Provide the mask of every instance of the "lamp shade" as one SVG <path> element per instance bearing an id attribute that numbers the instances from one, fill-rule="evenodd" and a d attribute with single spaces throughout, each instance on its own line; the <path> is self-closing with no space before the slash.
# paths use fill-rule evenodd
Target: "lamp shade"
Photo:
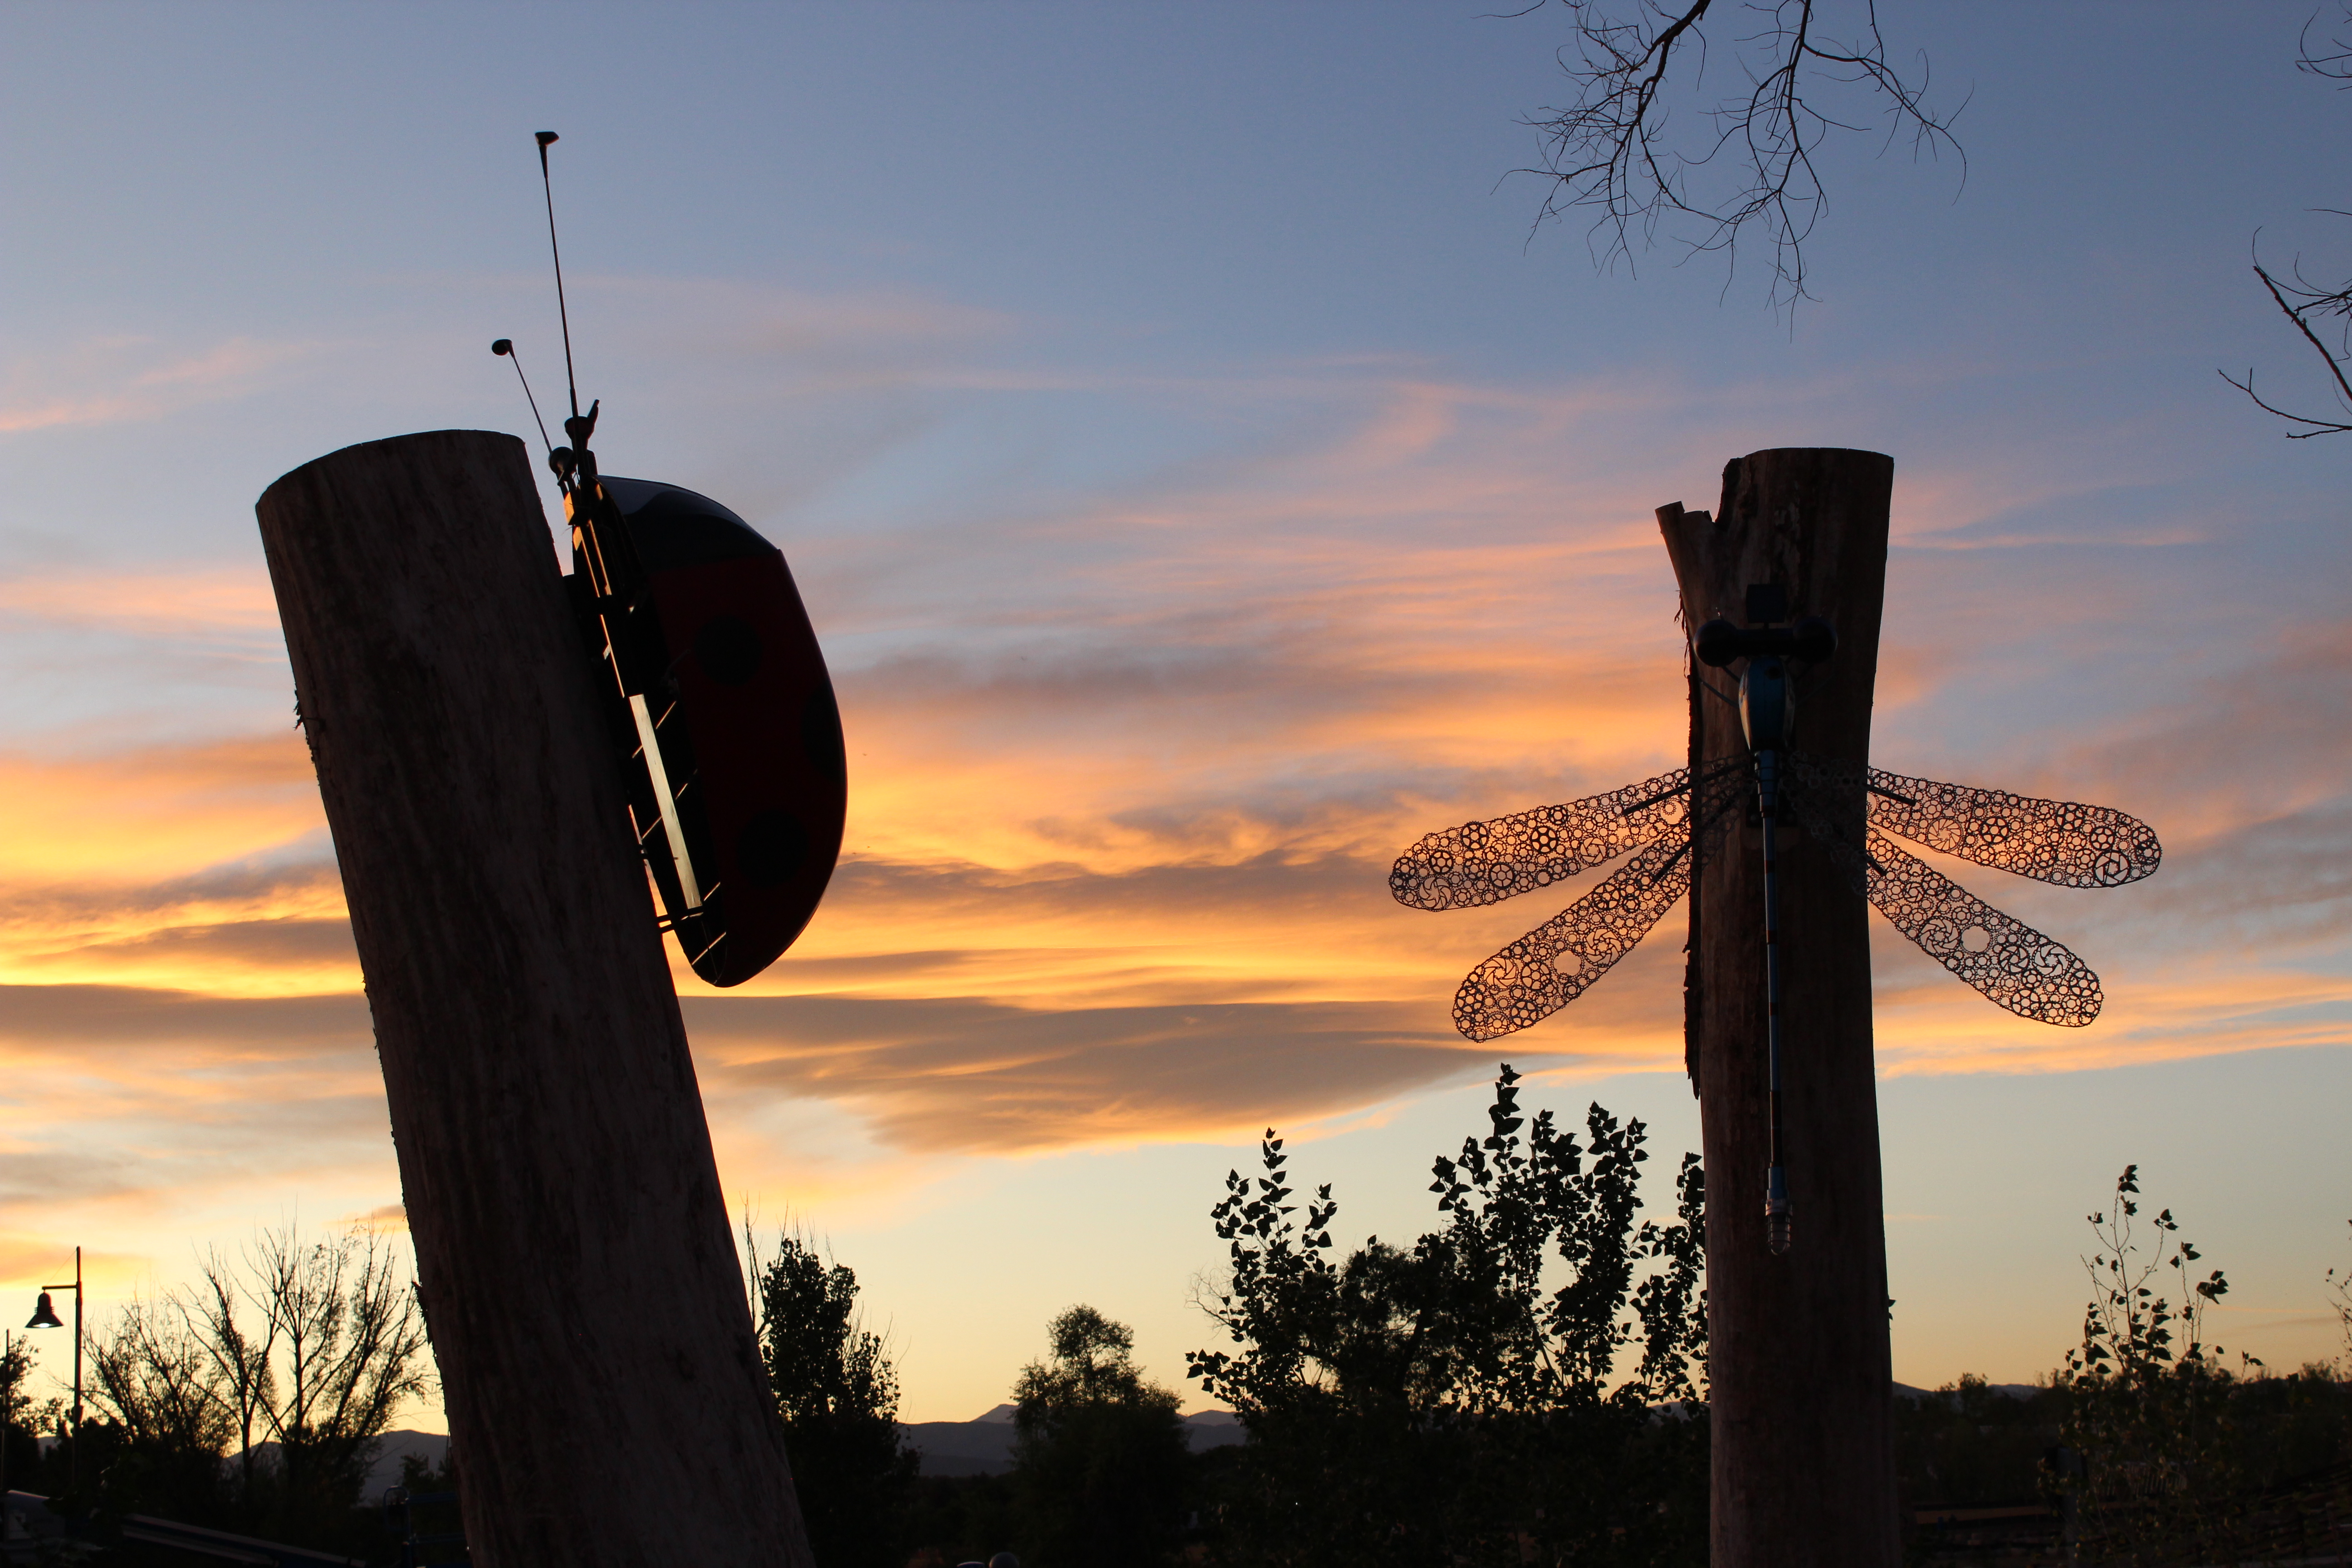
<path id="1" fill-rule="evenodd" d="M 45 1291 L 39 1293 L 36 1312 L 26 1325 L 27 1328 L 60 1328 L 64 1326 L 53 1310 L 50 1294 Z"/>

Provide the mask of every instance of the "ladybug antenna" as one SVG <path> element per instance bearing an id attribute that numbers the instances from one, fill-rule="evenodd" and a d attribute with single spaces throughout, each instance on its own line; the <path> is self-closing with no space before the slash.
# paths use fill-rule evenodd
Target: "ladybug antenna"
<path id="1" fill-rule="evenodd" d="M 548 148 L 560 137 L 552 131 L 541 131 L 535 133 L 541 165 L 552 258 L 559 300 L 559 315 L 562 329 L 572 421 L 580 420 L 580 415 L 561 266 L 560 250 L 553 211 Z M 584 444 L 582 437 L 573 434 L 574 444 Z M 572 434 L 567 421 L 567 434 Z"/>
<path id="2" fill-rule="evenodd" d="M 553 448 L 550 438 L 517 354 L 510 339 L 499 338 L 491 344 L 491 353 L 501 357 L 509 357 L 515 367 L 544 445 L 548 446 L 551 456 Z"/>

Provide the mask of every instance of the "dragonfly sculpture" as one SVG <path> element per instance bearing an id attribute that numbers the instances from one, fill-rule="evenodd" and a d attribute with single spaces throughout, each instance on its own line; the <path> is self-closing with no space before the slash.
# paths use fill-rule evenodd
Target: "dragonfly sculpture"
<path id="1" fill-rule="evenodd" d="M 1929 956 L 1994 1003 L 2024 1017 L 2064 1027 L 2089 1025 L 2104 1002 L 2098 977 L 2067 947 L 1982 900 L 1896 844 L 1896 837 L 1946 855 L 2071 889 L 2116 887 L 2146 878 L 2159 867 L 2162 847 L 2150 827 L 2120 811 L 1843 765 L 1795 752 L 1785 754 L 1782 805 L 1812 836 L 1823 839 L 1868 901 Z M 1430 833 L 1395 861 L 1389 886 L 1400 903 L 1431 912 L 1483 906 L 1563 882 L 1633 850 L 1633 858 L 1560 912 L 1472 969 L 1454 996 L 1454 1023 L 1467 1038 L 1486 1042 L 1538 1023 L 1578 997 L 1637 944 L 1688 889 L 1693 834 L 1715 840 L 1756 791 L 1752 753 L 1699 770 L 1681 769 L 1597 795 Z"/>
<path id="2" fill-rule="evenodd" d="M 1629 853 L 1626 863 L 1555 916 L 1478 964 L 1461 984 L 1452 1005 L 1455 1027 L 1471 1040 L 1488 1041 L 1537 1024 L 1580 996 L 1630 952 L 1690 889 L 1693 861 L 1725 834 L 1734 811 L 1754 810 L 1763 833 L 1769 1081 L 1773 1151 L 1767 1191 L 1773 1251 L 1787 1250 L 1787 1204 L 1779 1148 L 1780 1035 L 1775 828 L 1790 821 L 1826 847 L 1841 874 L 1906 936 L 1962 981 L 2012 1014 L 2060 1026 L 2086 1026 L 2104 1000 L 2097 976 L 2067 947 L 1980 900 L 1908 851 L 1896 839 L 2053 885 L 2080 888 L 2116 887 L 2151 875 L 2161 862 L 2160 842 L 2146 824 L 2112 808 L 2027 796 L 1869 769 L 1791 749 L 1796 671 L 1833 654 L 1836 640 L 1825 622 L 1740 628 L 1718 620 L 1698 628 L 1692 652 L 1703 665 L 1744 664 L 1736 697 L 1704 680 L 1705 689 L 1739 708 L 1748 752 L 1588 797 L 1428 834 L 1394 862 L 1390 890 L 1405 906 L 1433 911 L 1477 907 L 1556 885 Z M 1751 620 L 1774 602 L 1750 594 Z"/>

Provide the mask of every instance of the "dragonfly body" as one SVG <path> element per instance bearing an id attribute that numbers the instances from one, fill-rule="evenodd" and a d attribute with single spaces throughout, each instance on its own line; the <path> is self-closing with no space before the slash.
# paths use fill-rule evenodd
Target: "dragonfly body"
<path id="1" fill-rule="evenodd" d="M 1743 728 L 1753 758 L 1760 832 L 1768 1077 L 1769 1159 L 1766 1207 L 1770 1250 L 1785 1254 L 1790 1245 L 1791 1212 L 1783 1158 L 1782 1078 L 1783 1019 L 1780 942 L 1778 850 L 1780 760 L 1794 723 L 1794 689 L 1785 660 L 1776 653 L 1750 657 L 1738 686 L 1738 707 Z"/>

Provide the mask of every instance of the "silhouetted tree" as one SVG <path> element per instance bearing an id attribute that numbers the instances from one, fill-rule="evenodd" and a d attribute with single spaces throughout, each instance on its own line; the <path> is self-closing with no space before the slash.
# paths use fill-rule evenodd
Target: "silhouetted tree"
<path id="1" fill-rule="evenodd" d="M 62 1401 L 55 1397 L 37 1405 L 27 1385 L 34 1360 L 30 1346 L 19 1340 L 0 1355 L 0 1468 L 8 1486 L 19 1489 L 41 1489 L 28 1484 L 41 1460 L 37 1433 L 55 1426 L 62 1414 Z"/>
<path id="2" fill-rule="evenodd" d="M 2352 1266 L 2340 1269 L 2331 1267 L 2326 1273 L 2327 1287 L 2331 1297 L 2331 1307 L 2337 1319 L 2347 1359 L 2347 1371 L 2352 1371 Z"/>
<path id="3" fill-rule="evenodd" d="M 762 1260 L 746 1226 L 745 1239 L 754 1292 L 754 1321 L 769 1382 L 785 1424 L 787 1449 L 813 1554 L 826 1568 L 895 1568 L 903 1559 L 903 1518 L 919 1457 L 905 1447 L 896 1422 L 899 1388 L 882 1338 L 861 1326 L 856 1303 L 859 1289 L 853 1269 L 827 1262 L 798 1237 L 783 1236 L 774 1257 Z"/>
<path id="4" fill-rule="evenodd" d="M 211 1391 L 232 1425 L 236 1453 L 234 1489 L 247 1514 L 261 1506 L 264 1486 L 262 1457 L 255 1446 L 268 1436 L 265 1411 L 275 1394 L 276 1375 L 272 1362 L 275 1342 L 265 1320 L 257 1339 L 247 1334 L 246 1294 L 233 1263 L 215 1250 L 205 1258 L 197 1286 L 170 1298 L 174 1309 L 194 1325 L 212 1367 Z"/>
<path id="5" fill-rule="evenodd" d="M 102 1487 L 124 1511 L 145 1511 L 194 1522 L 211 1522 L 222 1512 L 222 1464 L 235 1432 L 227 1405 L 220 1398 L 215 1364 L 190 1320 L 168 1300 L 158 1304 L 134 1300 L 120 1313 L 110 1329 L 93 1335 L 89 1363 L 90 1402 L 111 1422 L 107 1446 L 115 1457 L 103 1466 Z"/>
<path id="6" fill-rule="evenodd" d="M 289 1526 L 336 1520 L 355 1505 L 384 1431 L 400 1406 L 429 1388 L 428 1350 L 422 1311 L 392 1245 L 357 1227 L 333 1239 L 305 1242 L 292 1225 L 259 1234 L 234 1269 L 216 1254 L 205 1263 L 203 1289 L 189 1310 L 224 1384 L 232 1411 L 257 1410 L 278 1448 L 273 1516 Z"/>
<path id="7" fill-rule="evenodd" d="M 1721 252 L 1734 259 L 1743 233 L 1759 228 L 1771 255 L 1772 300 L 1784 306 L 1807 296 L 1803 247 L 1827 205 L 1816 153 L 1832 132 L 1866 130 L 1874 119 L 1888 138 L 1908 134 L 1916 153 L 1961 152 L 1950 131 L 1958 111 L 1940 113 L 1927 102 L 1927 68 L 1921 59 L 1916 84 L 1889 64 L 1874 0 L 1848 5 L 1843 25 L 1831 19 L 1831 0 L 1759 0 L 1723 8 L 1736 18 L 1709 37 L 1716 0 L 1562 0 L 1573 19 L 1573 41 L 1559 56 L 1577 95 L 1567 107 L 1546 108 L 1529 121 L 1546 136 L 1546 162 L 1533 172 L 1552 182 L 1538 221 L 1590 211 L 1601 264 L 1630 257 L 1637 240 L 1645 248 L 1665 229 L 1695 253 Z M 1703 71 L 1719 57 L 1737 73 L 1738 86 L 1712 99 L 1702 94 Z M 1678 105 L 1693 110 L 1688 132 L 1675 121 Z M 1538 0 L 1517 16 L 1548 9 Z"/>
<path id="8" fill-rule="evenodd" d="M 2096 1246 L 2083 1261 L 2094 1285 L 2080 1343 L 2055 1373 L 2031 1386 L 1998 1388 L 1971 1374 L 1934 1392 L 1897 1394 L 1897 1463 L 1906 1504 L 1955 1508 L 2023 1503 L 2039 1493 L 2056 1502 L 2078 1541 L 2067 1561 L 2123 1563 L 2325 1561 L 2340 1542 L 2352 1452 L 2352 1388 L 2335 1362 L 2316 1362 L 2281 1376 L 2249 1356 L 2229 1367 L 2220 1347 L 2204 1342 L 2201 1321 L 2209 1306 L 2229 1293 L 2225 1276 L 2190 1268 L 2202 1258 L 2168 1210 L 2145 1216 L 2136 1165 L 2118 1178 L 2110 1205 L 2088 1216 Z M 1913 1544 L 1918 1560 L 1939 1560 L 1964 1542 L 1928 1531 Z M 1981 1522 L 1955 1521 L 1948 1535 L 1972 1536 Z"/>
<path id="9" fill-rule="evenodd" d="M 1488 1135 L 1434 1163 L 1433 1189 L 1450 1223 L 1403 1248 L 1373 1239 L 1339 1261 L 1329 1228 L 1339 1207 L 1325 1184 L 1297 1218 L 1281 1140 L 1269 1131 L 1255 1183 L 1233 1173 L 1212 1218 L 1229 1248 L 1230 1281 L 1204 1306 L 1239 1350 L 1192 1352 L 1190 1374 L 1234 1408 L 1250 1432 L 1224 1504 L 1222 1552 L 1231 1562 L 1297 1564 L 1521 1563 L 1526 1552 L 1581 1563 L 1705 1563 L 1706 1551 L 1703 1180 L 1696 1155 L 1682 1163 L 1679 1224 L 1634 1226 L 1645 1129 L 1590 1108 L 1587 1149 L 1540 1113 L 1530 1129 L 1517 1107 L 1517 1075 L 1506 1063 L 1496 1086 Z M 1639 1350 L 1639 1368 L 1612 1388 L 1618 1360 Z"/>
<path id="10" fill-rule="evenodd" d="M 1084 1304 L 1062 1312 L 1049 1324 L 1049 1358 L 1024 1367 L 1015 1388 L 1014 1489 L 1028 1542 L 1021 1555 L 1030 1568 L 1088 1568 L 1094 1564 L 1146 1564 L 1166 1561 L 1175 1552 L 1185 1521 L 1190 1455 L 1176 1394 L 1149 1381 L 1132 1363 L 1133 1331 Z"/>
<path id="11" fill-rule="evenodd" d="M 945 1568 L 975 1561 L 985 1562 L 1015 1540 L 1020 1533 L 1013 1482 L 1009 1476 L 976 1474 L 957 1476 L 917 1476 L 909 1497 L 905 1536 L 910 1546 L 906 1568 Z"/>
<path id="12" fill-rule="evenodd" d="M 2041 1489 L 2045 1454 L 2065 1407 L 2063 1394 L 2046 1385 L 2023 1391 L 1994 1387 L 1981 1375 L 1964 1373 L 1956 1381 L 1929 1393 L 1898 1393 L 1895 1403 L 1896 1461 L 1900 1494 L 1906 1506 L 1932 1505 L 1960 1508 L 2030 1503 Z"/>
<path id="13" fill-rule="evenodd" d="M 105 1415 L 100 1488 L 112 1512 L 152 1511 L 194 1522 L 223 1522 L 311 1542 L 343 1538 L 382 1435 L 402 1405 L 430 1387 L 423 1319 L 393 1244 L 359 1229 L 325 1240 L 306 1240 L 290 1226 L 261 1232 L 236 1260 L 215 1251 L 204 1259 L 197 1286 L 132 1305 L 92 1338 L 89 1363 L 91 1402 Z M 223 1487 L 223 1460 L 233 1445 L 238 1458 Z"/>
<path id="14" fill-rule="evenodd" d="M 258 1234 L 237 1259 L 208 1254 L 196 1287 L 131 1303 L 89 1336 L 87 1395 L 94 1412 L 79 1432 L 81 1500 L 102 1519 L 145 1511 L 191 1523 L 221 1525 L 310 1544 L 374 1545 L 378 1529 L 352 1517 L 382 1435 L 403 1405 L 430 1386 L 422 1318 L 393 1244 L 363 1231 L 307 1242 L 292 1226 Z M 65 1489 L 62 1449 L 44 1463 L 49 1490 Z M 224 1465 L 233 1446 L 238 1463 Z"/>

